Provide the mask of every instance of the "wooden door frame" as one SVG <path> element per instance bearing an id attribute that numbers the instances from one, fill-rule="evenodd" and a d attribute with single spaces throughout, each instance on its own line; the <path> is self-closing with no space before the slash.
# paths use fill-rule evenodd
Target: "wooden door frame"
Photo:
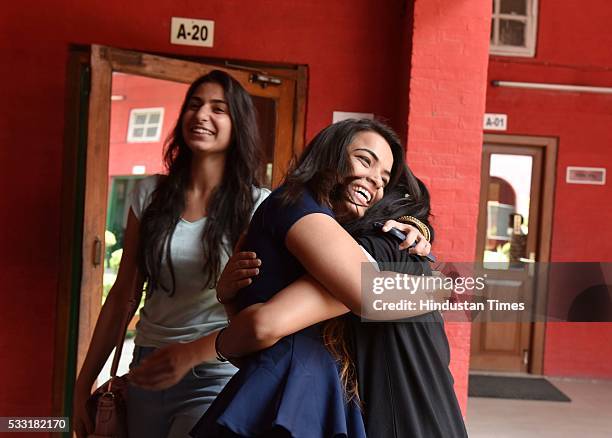
<path id="1" fill-rule="evenodd" d="M 549 262 L 551 249 L 552 229 L 556 175 L 556 167 L 558 140 L 554 137 L 547 137 L 520 135 L 492 134 L 485 133 L 483 137 L 483 144 L 487 144 L 520 148 L 525 147 L 543 148 L 543 167 L 541 187 L 541 196 L 539 208 L 540 217 L 537 246 L 537 262 Z M 543 374 L 544 347 L 546 323 L 537 321 L 532 323 L 528 372 L 532 374 Z M 537 295 L 537 300 L 533 302 L 536 309 L 544 309 L 547 302 L 548 294 L 547 283 L 542 286 L 543 293 Z M 483 188 L 481 183 L 481 198 L 483 195 Z M 479 228 L 483 219 L 479 217 Z"/>
<path id="2" fill-rule="evenodd" d="M 250 73 L 248 69 L 237 71 L 240 66 L 225 67 L 219 59 L 215 65 L 207 59 L 181 59 L 174 55 L 158 55 L 94 45 L 85 47 L 71 47 L 68 63 L 64 163 L 62 187 L 62 218 L 61 241 L 60 258 L 61 273 L 58 290 L 56 311 L 54 369 L 52 411 L 59 416 L 69 413 L 71 408 L 71 392 L 75 377 L 83 362 L 101 306 L 90 289 L 95 283 L 101 288 L 104 265 L 91 263 L 101 251 L 95 246 L 104 245 L 103 239 L 106 215 L 83 221 L 85 211 L 106 211 L 107 197 L 110 112 L 113 71 L 187 83 L 214 68 L 228 72 L 246 84 L 246 90 L 262 97 L 272 98 L 278 103 L 276 138 L 293 147 L 282 150 L 275 149 L 273 175 L 273 184 L 278 184 L 293 156 L 298 156 L 304 148 L 307 87 L 307 66 L 265 67 L 266 72 L 285 79 L 279 86 L 262 87 L 249 81 Z M 89 78 L 88 96 L 84 99 L 72 85 L 85 64 Z M 163 59 L 164 68 L 156 68 L 158 61 Z M 84 237 L 97 235 L 97 241 Z M 79 247 L 70 246 L 70 242 L 77 242 Z M 287 129 L 288 123 L 292 119 L 292 129 Z M 201 64 L 195 72 L 195 64 Z M 74 294 L 75 287 L 81 291 Z M 76 358 L 74 349 L 76 340 Z"/>

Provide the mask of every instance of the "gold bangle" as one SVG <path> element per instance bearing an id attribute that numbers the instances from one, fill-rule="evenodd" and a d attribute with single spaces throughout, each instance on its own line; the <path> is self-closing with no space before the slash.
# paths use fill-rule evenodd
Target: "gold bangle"
<path id="1" fill-rule="evenodd" d="M 429 228 L 422 222 L 416 218 L 412 216 L 403 216 L 399 218 L 398 217 L 397 221 L 404 223 L 410 224 L 415 226 L 429 243 L 431 235 Z"/>

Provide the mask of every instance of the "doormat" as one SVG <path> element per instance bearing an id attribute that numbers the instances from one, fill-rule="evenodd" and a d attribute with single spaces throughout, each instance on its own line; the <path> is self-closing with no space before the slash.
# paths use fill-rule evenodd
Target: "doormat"
<path id="1" fill-rule="evenodd" d="M 469 382 L 468 397 L 475 397 L 494 398 L 509 399 L 532 400 L 548 401 L 569 402 L 572 400 L 544 378 L 530 378 L 480 375 L 469 375 Z"/>

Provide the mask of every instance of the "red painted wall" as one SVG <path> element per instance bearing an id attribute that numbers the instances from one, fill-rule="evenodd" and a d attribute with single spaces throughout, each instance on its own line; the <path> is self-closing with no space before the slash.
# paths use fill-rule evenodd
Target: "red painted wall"
<path id="1" fill-rule="evenodd" d="M 612 95 L 541 91 L 500 88 L 488 86 L 486 112 L 508 114 L 508 134 L 516 134 L 557 137 L 559 143 L 553 218 L 552 261 L 612 261 L 612 184 L 609 179 L 612 168 Z M 612 17 L 612 5 L 607 0 L 597 0 L 581 3 L 540 0 L 536 58 L 491 57 L 488 80 L 502 80 L 602 86 L 612 86 L 612 34 L 608 31 Z M 579 376 L 612 378 L 612 325 L 548 323 L 546 333 L 544 373 L 548 375 Z M 565 179 L 566 166 L 607 167 L 608 181 L 605 186 L 566 184 Z M 549 301 L 555 299 L 556 288 L 550 288 Z"/>
<path id="2" fill-rule="evenodd" d="M 474 260 L 480 188 L 480 166 L 482 146 L 482 116 L 485 106 L 488 57 L 488 36 L 490 31 L 491 7 L 489 2 L 455 2 L 447 0 L 417 0 L 414 5 L 414 13 L 408 118 L 408 163 L 430 188 L 436 236 L 433 248 L 439 260 L 465 262 Z M 466 409 L 471 327 L 469 323 L 448 322 L 447 331 L 452 349 L 451 370 L 455 379 L 455 388 L 464 413 Z"/>
<path id="3" fill-rule="evenodd" d="M 58 288 L 61 173 L 66 89 L 74 85 L 65 82 L 66 66 L 69 44 L 101 44 L 140 51 L 309 65 L 308 107 L 306 125 L 308 139 L 331 121 L 333 110 L 371 112 L 388 118 L 399 127 L 402 99 L 396 99 L 402 74 L 398 67 L 402 62 L 401 39 L 406 21 L 400 0 L 386 2 L 386 8 L 372 1 L 330 2 L 319 0 L 270 0 L 259 2 L 245 2 L 234 0 L 212 0 L 205 3 L 191 0 L 151 2 L 110 0 L 105 2 L 58 0 L 52 5 L 25 6 L 18 2 L 5 3 L 0 19 L 0 49 L 4 57 L 0 69 L 3 104 L 0 110 L 0 160 L 3 170 L 0 174 L 0 185 L 4 188 L 0 200 L 0 267 L 1 300 L 0 305 L 0 376 L 3 386 L 0 396 L 0 414 L 5 415 L 48 415 L 51 409 L 52 370 L 56 296 Z M 175 47 L 168 42 L 171 16 L 215 19 L 215 48 Z"/>

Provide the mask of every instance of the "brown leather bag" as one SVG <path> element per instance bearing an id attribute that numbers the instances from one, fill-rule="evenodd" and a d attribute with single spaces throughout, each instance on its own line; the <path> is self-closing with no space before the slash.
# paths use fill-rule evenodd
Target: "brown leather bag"
<path id="1" fill-rule="evenodd" d="M 128 312 L 124 315 L 124 319 L 120 336 L 117 342 L 111 370 L 111 378 L 97 389 L 89 398 L 86 403 L 86 408 L 92 422 L 95 426 L 94 433 L 87 436 L 90 438 L 127 438 L 127 405 L 128 381 L 126 375 L 118 377 L 116 375 L 125 336 L 129 322 L 138 308 L 139 300 L 132 298 L 129 302 Z"/>

